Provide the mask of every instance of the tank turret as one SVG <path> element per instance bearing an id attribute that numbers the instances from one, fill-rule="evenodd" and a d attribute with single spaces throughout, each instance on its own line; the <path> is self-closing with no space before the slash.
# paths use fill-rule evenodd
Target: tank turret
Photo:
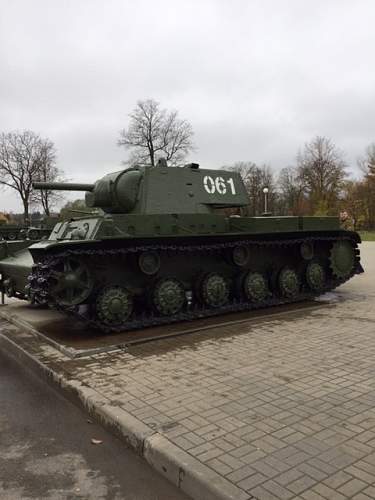
<path id="1" fill-rule="evenodd" d="M 245 206 L 248 202 L 248 196 L 240 175 L 236 172 L 220 170 L 200 169 L 198 164 L 192 163 L 187 165 L 183 168 L 177 167 L 168 167 L 163 163 L 156 167 L 135 167 L 108 174 L 93 184 L 79 184 L 49 183 L 37 182 L 32 184 L 35 189 L 80 191 L 86 191 L 85 197 L 87 206 L 91 208 L 101 208 L 105 213 L 122 214 L 210 213 L 216 208 L 224 208 Z"/>

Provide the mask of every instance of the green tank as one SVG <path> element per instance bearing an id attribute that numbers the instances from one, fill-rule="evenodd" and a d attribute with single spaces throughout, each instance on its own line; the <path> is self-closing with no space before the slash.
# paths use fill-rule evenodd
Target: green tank
<path id="1" fill-rule="evenodd" d="M 6 240 L 13 241 L 21 239 L 24 239 L 25 235 L 26 232 L 28 228 L 26 225 L 10 224 L 2 222 L 0 222 L 0 240 Z"/>
<path id="2" fill-rule="evenodd" d="M 3 277 L 2 286 L 6 293 L 62 310 L 106 331 L 127 330 L 209 316 L 229 312 L 241 311 L 310 299 L 336 287 L 362 271 L 358 247 L 361 239 L 357 233 L 340 229 L 338 217 L 291 217 L 277 216 L 245 217 L 225 214 L 225 209 L 240 209 L 248 204 L 248 195 L 240 175 L 231 171 L 204 169 L 193 163 L 182 167 L 168 167 L 162 160 L 157 167 L 137 166 L 106 175 L 94 184 L 74 184 L 34 183 L 35 189 L 86 191 L 86 206 L 96 208 L 96 212 L 57 223 L 48 239 L 32 244 L 26 242 L 15 247 L 9 242 L 0 242 L 0 271 Z"/>

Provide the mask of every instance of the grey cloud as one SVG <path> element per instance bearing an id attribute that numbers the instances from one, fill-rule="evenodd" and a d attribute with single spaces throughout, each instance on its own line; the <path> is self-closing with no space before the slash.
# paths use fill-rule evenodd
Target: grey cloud
<path id="1" fill-rule="evenodd" d="M 248 160 L 270 164 L 276 169 L 293 164 L 298 149 L 316 134 L 328 135 L 344 151 L 353 173 L 356 169 L 356 159 L 374 139 L 375 75 L 372 66 L 375 32 L 373 28 L 375 5 L 372 0 L 351 1 L 249 0 L 190 0 L 186 2 L 139 0 L 89 0 L 54 2 L 47 0 L 2 0 L 0 8 L 0 131 L 29 128 L 53 140 L 57 146 L 59 164 L 71 179 L 92 181 L 103 173 L 118 168 L 125 155 L 116 145 L 118 133 L 138 99 L 155 97 L 167 108 L 174 108 L 193 125 L 197 150 L 190 158 L 212 168 L 240 160 Z M 16 197 L 0 192 L 0 208 L 19 209 Z"/>

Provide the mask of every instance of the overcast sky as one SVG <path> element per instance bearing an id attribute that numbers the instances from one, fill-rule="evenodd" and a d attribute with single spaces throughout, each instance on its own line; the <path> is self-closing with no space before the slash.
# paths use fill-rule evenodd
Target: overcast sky
<path id="1" fill-rule="evenodd" d="M 330 137 L 345 153 L 352 170 L 356 170 L 356 160 L 368 144 L 375 141 L 375 0 L 101 0 L 0 0 L 0 131 L 30 129 L 54 141 L 58 151 L 58 164 L 71 180 L 89 182 L 119 167 L 127 153 L 116 145 L 119 129 L 127 124 L 129 114 L 139 99 L 155 98 L 165 108 L 178 110 L 181 118 L 189 120 L 195 132 L 196 150 L 189 159 L 209 168 L 244 160 L 270 164 L 276 170 L 294 163 L 297 150 L 317 134 Z M 0 210 L 18 210 L 20 206 L 14 194 L 0 192 Z"/>

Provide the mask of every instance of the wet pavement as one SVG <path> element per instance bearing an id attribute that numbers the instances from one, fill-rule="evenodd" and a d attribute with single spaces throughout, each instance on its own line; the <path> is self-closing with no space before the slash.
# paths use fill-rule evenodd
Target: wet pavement
<path id="1" fill-rule="evenodd" d="M 86 325 L 75 318 L 66 315 L 55 310 L 48 309 L 38 306 L 33 306 L 24 301 L 13 299 L 6 299 L 6 306 L 0 309 L 0 316 L 15 322 L 30 329 L 36 334 L 71 358 L 83 357 L 104 352 L 108 352 L 151 341 L 185 335 L 197 332 L 222 329 L 232 325 L 237 324 L 261 321 L 267 318 L 304 311 L 324 306 L 325 302 L 318 300 L 313 300 L 251 311 L 232 313 L 166 325 L 116 333 L 105 333 Z"/>
<path id="2" fill-rule="evenodd" d="M 61 500 L 69 499 L 142 500 L 188 500 L 185 495 L 159 475 L 131 451 L 125 448 L 124 444 L 88 418 L 86 414 L 66 400 L 50 387 L 10 360 L 0 354 L 0 500 L 26 500 L 30 499 Z M 99 444 L 92 444 L 92 438 L 103 442 Z"/>
<path id="3" fill-rule="evenodd" d="M 318 300 L 313 300 L 263 309 L 226 314 L 166 325 L 116 333 L 104 333 L 87 325 L 83 322 L 54 310 L 36 306 L 32 306 L 27 302 L 15 299 L 6 299 L 6 307 L 0 309 L 0 315 L 12 321 L 14 319 L 20 324 L 32 328 L 35 334 L 40 336 L 46 341 L 72 358 L 107 352 L 146 342 L 204 331 L 221 329 L 233 324 L 247 323 L 251 321 L 257 321 L 274 316 L 291 312 L 305 311 L 310 309 L 324 306 L 324 303 Z"/>

